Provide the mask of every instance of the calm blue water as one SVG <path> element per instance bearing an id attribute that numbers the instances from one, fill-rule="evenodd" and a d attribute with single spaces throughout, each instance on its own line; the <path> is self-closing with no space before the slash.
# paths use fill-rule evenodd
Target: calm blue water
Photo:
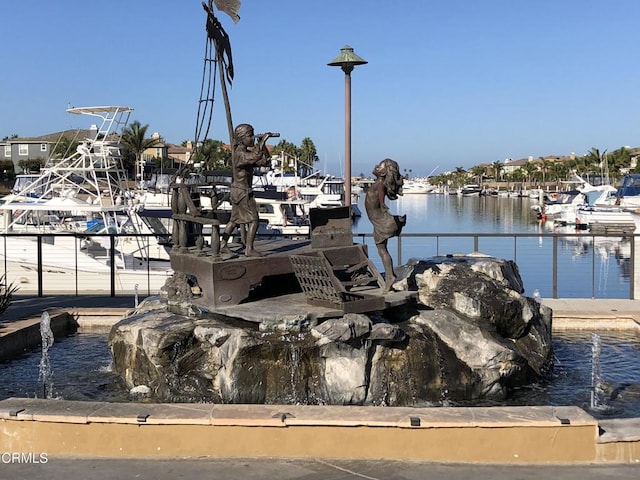
<path id="1" fill-rule="evenodd" d="M 407 214 L 407 225 L 403 231 L 401 264 L 412 258 L 425 258 L 440 254 L 469 253 L 474 251 L 473 234 L 520 233 L 531 235 L 523 238 L 478 237 L 478 250 L 483 253 L 516 261 L 528 296 L 537 288 L 543 297 L 553 297 L 553 261 L 554 239 L 538 234 L 563 233 L 569 236 L 557 238 L 557 298 L 630 298 L 629 261 L 631 247 L 629 240 L 616 237 L 593 237 L 588 233 L 566 228 L 554 228 L 551 222 L 538 221 L 530 208 L 536 202 L 530 198 L 465 197 L 454 195 L 408 195 L 396 201 L 387 203 L 394 214 Z M 354 233 L 372 234 L 372 227 L 366 216 L 361 195 L 359 206 L 363 214 L 354 225 Z M 469 234 L 464 237 L 417 238 L 406 235 L 413 233 L 448 234 Z M 370 256 L 378 268 L 382 266 L 372 238 L 366 238 Z M 397 239 L 391 239 L 388 247 L 396 265 L 398 264 Z"/>

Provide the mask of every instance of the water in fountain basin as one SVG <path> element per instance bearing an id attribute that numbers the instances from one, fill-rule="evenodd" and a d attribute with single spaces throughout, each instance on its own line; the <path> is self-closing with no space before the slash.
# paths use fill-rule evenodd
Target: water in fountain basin
<path id="1" fill-rule="evenodd" d="M 84 401 L 111 401 L 126 402 L 131 400 L 128 391 L 117 376 L 111 370 L 111 355 L 108 347 L 106 334 L 94 333 L 78 333 L 62 338 L 57 338 L 55 345 L 49 352 L 51 369 L 55 372 L 55 385 L 51 385 L 51 395 L 55 398 Z M 41 359 L 41 352 L 39 348 L 27 352 L 12 361 L 0 362 L 0 398 L 16 397 L 27 398 L 42 398 L 42 383 L 39 377 L 39 366 Z"/>
<path id="2" fill-rule="evenodd" d="M 624 417 L 640 417 L 640 352 L 640 335 L 633 331 L 599 331 L 597 343 L 597 381 L 593 382 L 594 370 L 592 363 L 593 358 L 594 340 L 590 331 L 569 331 L 553 333 L 554 365 L 552 376 L 548 381 L 518 389 L 508 401 L 508 405 L 576 405 L 597 418 Z M 599 408 L 592 408 L 591 398 L 593 390 L 592 383 L 597 384 Z"/>
<path id="3" fill-rule="evenodd" d="M 602 402 L 607 405 L 607 409 L 590 409 L 590 401 L 592 368 L 590 360 L 593 343 L 590 332 L 574 331 L 554 334 L 553 340 L 555 357 L 553 376 L 549 381 L 519 389 L 503 402 L 485 403 L 495 405 L 574 405 L 583 408 L 597 418 L 616 416 L 623 418 L 640 417 L 640 349 L 640 335 L 632 332 L 599 332 L 601 347 L 599 362 L 601 373 Z M 131 401 L 132 397 L 116 375 L 110 369 L 111 357 L 106 334 L 80 333 L 56 341 L 56 348 L 51 350 L 51 366 L 56 373 L 54 397 L 70 400 L 101 401 Z M 38 380 L 39 350 L 34 351 L 10 362 L 0 363 L 0 399 L 10 397 L 21 397 L 32 398 L 41 395 L 41 385 Z M 455 406 L 444 394 L 442 405 Z"/>

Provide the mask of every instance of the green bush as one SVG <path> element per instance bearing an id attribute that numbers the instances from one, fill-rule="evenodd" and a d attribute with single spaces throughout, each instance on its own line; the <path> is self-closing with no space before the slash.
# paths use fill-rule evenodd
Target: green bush
<path id="1" fill-rule="evenodd" d="M 10 306 L 12 299 L 13 294 L 19 289 L 12 283 L 7 286 L 6 280 L 6 276 L 4 273 L 0 279 L 0 315 Z"/>

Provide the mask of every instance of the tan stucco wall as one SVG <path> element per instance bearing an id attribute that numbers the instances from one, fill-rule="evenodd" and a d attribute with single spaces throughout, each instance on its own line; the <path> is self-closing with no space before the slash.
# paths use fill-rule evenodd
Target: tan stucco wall
<path id="1" fill-rule="evenodd" d="M 324 426 L 270 427 L 182 425 L 66 424 L 47 422 L 0 420 L 0 451 L 46 453 L 49 457 L 64 456 L 101 457 L 249 457 L 399 459 L 447 462 L 502 463 L 582 463 L 594 461 L 596 457 L 595 444 L 596 426 L 566 427 L 442 428 L 352 427 Z"/>

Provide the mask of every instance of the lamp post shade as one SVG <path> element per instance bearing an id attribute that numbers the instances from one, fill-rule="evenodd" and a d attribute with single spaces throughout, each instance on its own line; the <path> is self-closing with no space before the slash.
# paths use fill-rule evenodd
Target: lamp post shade
<path id="1" fill-rule="evenodd" d="M 332 61 L 328 63 L 328 66 L 337 66 L 341 67 L 345 74 L 350 74 L 355 66 L 369 63 L 356 54 L 354 53 L 354 49 L 346 44 L 341 50 L 339 55 Z"/>

